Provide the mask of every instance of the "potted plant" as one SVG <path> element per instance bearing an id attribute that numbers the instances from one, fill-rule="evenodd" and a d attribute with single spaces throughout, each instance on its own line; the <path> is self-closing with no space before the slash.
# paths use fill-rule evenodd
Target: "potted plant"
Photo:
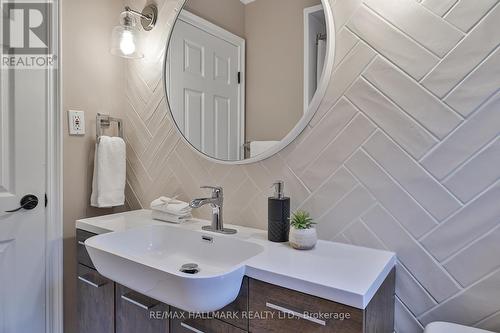
<path id="1" fill-rule="evenodd" d="M 314 248 L 317 242 L 317 234 L 316 230 L 314 226 L 316 224 L 308 212 L 300 210 L 294 213 L 290 221 L 291 226 L 289 236 L 289 242 L 292 247 L 296 249 L 303 250 L 308 250 Z"/>

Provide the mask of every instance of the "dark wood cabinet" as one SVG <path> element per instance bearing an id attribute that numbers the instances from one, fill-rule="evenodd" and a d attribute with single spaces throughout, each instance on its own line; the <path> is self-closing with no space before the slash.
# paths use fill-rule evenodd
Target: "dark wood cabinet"
<path id="1" fill-rule="evenodd" d="M 165 304 L 143 295 L 116 283 L 115 295 L 116 299 L 116 333 L 169 333 L 169 324 L 168 317 L 164 314 L 168 313 L 169 307 Z"/>
<path id="2" fill-rule="evenodd" d="M 253 313 L 261 313 L 265 315 L 250 320 L 250 331 L 255 333 L 264 332 L 309 332 L 307 333 L 323 332 L 363 333 L 363 313 L 361 310 L 322 299 L 256 280 L 250 278 L 250 311 Z"/>
<path id="3" fill-rule="evenodd" d="M 253 279 L 244 277 L 239 295 L 234 302 L 217 312 L 200 317 L 171 307 L 113 282 L 100 275 L 95 269 L 84 245 L 84 241 L 95 234 L 77 229 L 78 253 L 78 333 L 237 333 L 250 332 L 254 333 L 267 332 L 282 333 L 297 332 L 376 333 L 392 333 L 394 328 L 395 271 L 391 272 L 377 292 L 366 309 L 362 310 Z"/>
<path id="4" fill-rule="evenodd" d="M 395 271 L 393 270 L 384 282 L 366 309 L 362 310 L 274 285 L 253 279 L 249 279 L 249 308 L 251 313 L 262 313 L 266 315 L 250 319 L 249 331 L 253 333 L 268 332 L 282 333 L 295 332 L 319 332 L 360 333 L 392 333 L 394 329 L 394 305 L 395 283 Z"/>
<path id="5" fill-rule="evenodd" d="M 94 269 L 96 269 L 95 268 L 85 247 L 84 243 L 86 239 L 96 235 L 82 230 L 77 230 L 76 234 L 77 244 L 77 257 L 78 263 Z"/>
<path id="6" fill-rule="evenodd" d="M 115 333 L 114 320 L 115 311 L 114 302 L 114 283 L 98 274 L 96 271 L 83 265 L 78 265 L 78 282 L 77 299 L 78 321 L 78 333 Z"/>
<path id="7" fill-rule="evenodd" d="M 189 315 L 188 313 L 178 309 L 172 308 L 174 314 L 171 319 L 171 333 L 243 333 L 248 331 L 246 331 L 227 323 L 209 316 L 205 317 L 199 317 L 196 315 Z"/>

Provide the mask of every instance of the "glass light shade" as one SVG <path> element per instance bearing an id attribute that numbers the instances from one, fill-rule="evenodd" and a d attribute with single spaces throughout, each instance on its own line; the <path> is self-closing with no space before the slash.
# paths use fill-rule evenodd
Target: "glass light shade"
<path id="1" fill-rule="evenodd" d="M 111 40 L 111 54 L 125 58 L 130 59 L 139 59 L 145 56 L 138 50 L 137 43 L 138 29 L 136 28 L 135 21 L 129 16 L 124 17 L 124 23 L 119 26 L 113 28 Z"/>

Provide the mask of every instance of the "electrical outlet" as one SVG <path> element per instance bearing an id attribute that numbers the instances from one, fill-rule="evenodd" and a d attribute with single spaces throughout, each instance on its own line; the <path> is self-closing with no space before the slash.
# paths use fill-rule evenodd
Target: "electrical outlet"
<path id="1" fill-rule="evenodd" d="M 69 126 L 69 134 L 72 135 L 84 135 L 85 133 L 85 120 L 84 111 L 76 111 L 70 110 L 69 112 L 68 110 Z"/>

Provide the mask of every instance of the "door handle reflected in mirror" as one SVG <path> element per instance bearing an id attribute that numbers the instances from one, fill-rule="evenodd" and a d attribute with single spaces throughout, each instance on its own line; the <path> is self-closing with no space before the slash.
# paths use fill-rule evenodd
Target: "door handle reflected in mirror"
<path id="1" fill-rule="evenodd" d="M 17 208 L 12 210 L 5 211 L 5 213 L 13 213 L 18 211 L 22 209 L 31 210 L 37 207 L 38 203 L 38 197 L 34 195 L 30 194 L 22 197 L 20 201 L 20 207 Z"/>

